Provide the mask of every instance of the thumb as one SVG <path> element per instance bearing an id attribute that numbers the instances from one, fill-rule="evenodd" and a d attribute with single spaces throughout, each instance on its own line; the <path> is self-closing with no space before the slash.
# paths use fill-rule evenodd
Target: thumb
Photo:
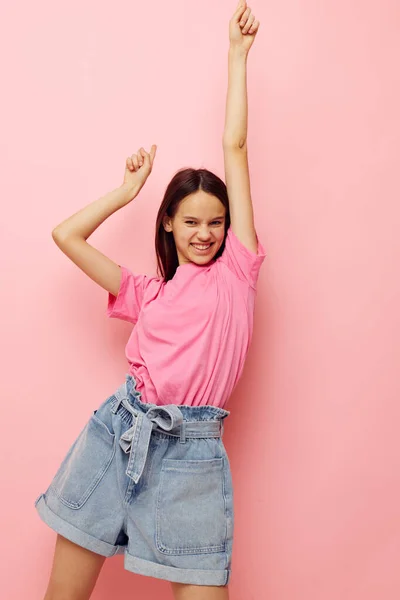
<path id="1" fill-rule="evenodd" d="M 153 144 L 151 147 L 150 154 L 150 160 L 151 164 L 152 164 L 156 154 L 157 146 Z"/>
<path id="2" fill-rule="evenodd" d="M 239 0 L 239 2 L 236 9 L 235 16 L 241 15 L 247 7 L 247 3 L 246 0 Z"/>
<path id="3" fill-rule="evenodd" d="M 246 0 L 239 0 L 239 3 L 233 16 L 231 21 L 234 23 L 239 23 L 242 16 L 247 7 L 247 5 Z"/>

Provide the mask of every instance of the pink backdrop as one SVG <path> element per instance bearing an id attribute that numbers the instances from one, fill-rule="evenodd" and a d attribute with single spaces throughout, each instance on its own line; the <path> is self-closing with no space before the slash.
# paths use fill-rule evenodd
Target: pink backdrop
<path id="1" fill-rule="evenodd" d="M 230 599 L 323 600 L 398 600 L 400 593 L 400 544 L 399 359 L 400 355 L 399 206 L 400 7 L 397 1 L 254 2 L 249 4 L 262 23 L 249 59 L 249 155 L 257 230 L 269 254 L 260 275 L 253 342 L 242 379 L 228 405 L 231 415 L 223 437 L 231 460 L 235 491 L 235 539 Z M 11 600 L 42 598 L 50 570 L 55 534 L 38 519 L 33 502 L 48 484 L 64 454 L 90 414 L 123 381 L 127 366 L 123 350 L 132 326 L 105 317 L 106 294 L 63 255 L 51 239 L 51 229 L 64 218 L 121 184 L 125 159 L 142 145 L 159 144 L 153 173 L 136 201 L 110 218 L 89 240 L 112 259 L 140 272 L 155 273 L 154 221 L 165 187 L 177 168 L 203 165 L 223 177 L 222 137 L 227 80 L 228 22 L 237 0 L 211 1 L 73 2 L 10 2 L 1 7 L 2 136 L 1 294 L 2 336 L 2 425 L 1 597 Z M 130 589 L 136 598 L 171 598 L 168 583 L 123 572 L 122 556 L 107 560 L 93 596 L 95 600 L 124 597 Z"/>

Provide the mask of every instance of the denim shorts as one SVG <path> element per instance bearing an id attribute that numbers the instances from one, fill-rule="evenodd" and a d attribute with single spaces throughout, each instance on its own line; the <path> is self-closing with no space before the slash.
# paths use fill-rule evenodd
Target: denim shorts
<path id="1" fill-rule="evenodd" d="M 225 586 L 230 580 L 234 521 L 232 480 L 229 460 L 222 440 L 224 419 L 231 413 L 215 406 L 157 405 L 142 402 L 133 377 L 126 374 L 126 381 L 95 410 L 66 455 L 46 492 L 37 497 L 35 505 L 42 520 L 55 531 L 78 545 L 106 557 L 124 553 L 124 566 L 128 571 L 169 581 L 201 585 Z"/>

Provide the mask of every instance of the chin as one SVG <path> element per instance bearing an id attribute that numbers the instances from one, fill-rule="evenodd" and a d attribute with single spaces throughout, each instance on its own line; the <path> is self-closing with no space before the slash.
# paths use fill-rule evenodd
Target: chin
<path id="1" fill-rule="evenodd" d="M 209 257 L 200 257 L 200 259 L 197 258 L 194 260 L 191 261 L 194 262 L 198 264 L 206 264 L 210 262 L 214 259 L 214 255 L 213 255 Z"/>

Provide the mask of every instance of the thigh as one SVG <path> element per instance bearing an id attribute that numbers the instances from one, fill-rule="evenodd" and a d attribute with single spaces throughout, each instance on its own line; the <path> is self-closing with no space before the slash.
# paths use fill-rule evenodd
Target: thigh
<path id="1" fill-rule="evenodd" d="M 45 598 L 44 600 L 56 600 L 59 598 L 67 598 L 73 600 L 88 600 L 90 597 L 105 560 L 105 557 L 90 551 L 75 544 L 60 535 L 57 535 L 55 550 L 51 574 Z"/>
<path id="2" fill-rule="evenodd" d="M 229 600 L 228 586 L 207 586 L 186 584 L 171 582 L 172 592 L 173 590 L 174 600 Z"/>

